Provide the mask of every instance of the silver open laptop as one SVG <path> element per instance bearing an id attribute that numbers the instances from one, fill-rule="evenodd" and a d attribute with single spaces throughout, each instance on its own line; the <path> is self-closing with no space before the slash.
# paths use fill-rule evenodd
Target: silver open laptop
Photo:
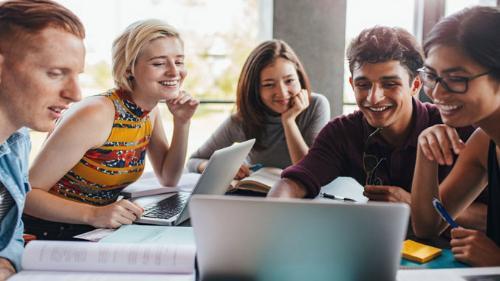
<path id="1" fill-rule="evenodd" d="M 191 219 L 196 240 L 199 271 L 201 280 L 309 280 L 395 280 L 401 257 L 402 243 L 405 237 L 409 216 L 409 208 L 406 204 L 388 203 L 369 203 L 365 204 L 315 201 L 299 199 L 279 199 L 249 198 L 226 196 L 197 196 L 192 197 L 190 205 Z"/>
<path id="2" fill-rule="evenodd" d="M 244 142 L 234 144 L 231 146 L 215 151 L 211 157 L 204 171 L 193 189 L 192 194 L 209 194 L 220 195 L 224 194 L 255 142 L 255 138 Z M 188 204 L 191 194 L 187 192 L 179 192 L 156 203 L 146 206 L 143 216 L 136 221 L 139 223 L 153 224 L 162 225 L 178 225 L 189 218 Z"/>

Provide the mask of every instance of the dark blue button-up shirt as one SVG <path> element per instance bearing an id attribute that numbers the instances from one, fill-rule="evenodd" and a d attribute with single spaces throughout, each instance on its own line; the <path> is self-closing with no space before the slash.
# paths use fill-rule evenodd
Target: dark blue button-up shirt
<path id="1" fill-rule="evenodd" d="M 9 209 L 0 222 L 0 256 L 9 260 L 13 263 L 17 270 L 20 270 L 20 266 L 24 243 L 22 236 L 23 234 L 23 225 L 21 218 L 26 195 L 30 188 L 28 180 L 28 161 L 31 145 L 27 129 L 21 129 L 10 136 L 4 143 L 0 144 L 0 182 L 7 189 L 15 204 Z"/>

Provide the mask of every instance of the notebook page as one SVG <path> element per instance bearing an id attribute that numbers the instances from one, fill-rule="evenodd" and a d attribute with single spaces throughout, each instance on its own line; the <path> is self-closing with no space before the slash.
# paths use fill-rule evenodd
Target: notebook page
<path id="1" fill-rule="evenodd" d="M 192 191 L 200 176 L 200 174 L 196 173 L 188 173 L 182 174 L 177 187 L 172 187 L 162 186 L 158 180 L 154 172 L 145 172 L 137 181 L 131 184 L 124 189 L 121 193 L 128 197 L 134 197 L 147 196 L 165 193 L 181 191 L 192 192 Z"/>
<path id="2" fill-rule="evenodd" d="M 321 188 L 321 192 L 325 192 L 334 195 L 353 199 L 357 202 L 365 203 L 368 202 L 368 198 L 363 195 L 364 187 L 361 185 L 354 179 L 350 177 L 339 177 L 334 180 Z M 317 197 L 318 200 L 323 200 L 327 201 L 330 199 L 323 199 L 320 193 Z"/>
<path id="3" fill-rule="evenodd" d="M 195 247 L 187 245 L 129 244 L 96 243 L 88 242 L 53 241 L 32 241 L 28 245 L 23 256 L 22 264 L 24 269 L 35 270 L 76 271 L 105 272 L 134 272 L 157 273 L 192 273 L 194 268 Z"/>
<path id="4" fill-rule="evenodd" d="M 281 179 L 280 175 L 283 170 L 279 168 L 269 167 L 264 167 L 255 172 L 254 172 L 249 176 L 245 178 L 240 181 L 240 184 L 244 184 L 246 182 L 255 182 L 263 184 L 270 187 L 280 180 Z"/>
<path id="5" fill-rule="evenodd" d="M 195 279 L 194 274 L 155 274 L 151 273 L 147 274 L 127 273 L 103 273 L 81 272 L 67 272 L 45 271 L 23 271 L 17 274 L 16 274 L 9 279 L 9 281 L 68 281 L 68 280 L 75 281 L 86 281 L 90 280 L 95 281 L 135 281 L 139 280 L 156 281 L 194 281 Z"/>

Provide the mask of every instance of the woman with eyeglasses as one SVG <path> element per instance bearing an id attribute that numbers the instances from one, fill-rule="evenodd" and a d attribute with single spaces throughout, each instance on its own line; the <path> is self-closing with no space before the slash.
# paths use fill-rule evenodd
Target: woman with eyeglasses
<path id="1" fill-rule="evenodd" d="M 424 67 L 420 72 L 424 89 L 438 107 L 445 125 L 437 125 L 424 130 L 419 137 L 416 166 L 412 189 L 412 219 L 414 231 L 417 236 L 426 237 L 438 234 L 444 230 L 447 225 L 433 208 L 432 201 L 434 197 L 439 198 L 452 217 L 458 216 L 488 184 L 489 189 L 487 227 L 486 233 L 460 227 L 451 230 L 451 247 L 456 259 L 474 266 L 500 266 L 500 171 L 499 167 L 500 151 L 500 28 L 500 9 L 490 7 L 475 7 L 466 9 L 443 19 L 431 30 L 424 44 L 426 58 Z M 439 185 L 436 177 L 438 165 L 452 165 L 454 153 L 459 155 L 454 168 L 445 180 Z M 455 128 L 474 124 L 478 128 L 466 144 L 458 137 Z"/>

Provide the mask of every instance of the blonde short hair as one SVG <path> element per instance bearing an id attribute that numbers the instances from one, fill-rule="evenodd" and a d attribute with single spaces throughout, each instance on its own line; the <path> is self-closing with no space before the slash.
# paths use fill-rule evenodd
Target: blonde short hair
<path id="1" fill-rule="evenodd" d="M 114 40 L 112 48 L 112 73 L 116 86 L 127 91 L 132 91 L 132 80 L 127 72 L 129 69 L 132 76 L 134 76 L 134 71 L 133 67 L 138 57 L 143 46 L 147 43 L 158 38 L 167 37 L 176 37 L 183 45 L 183 42 L 178 31 L 172 26 L 162 21 L 154 19 L 150 19 L 148 20 L 138 21 L 128 26 L 120 36 Z"/>

